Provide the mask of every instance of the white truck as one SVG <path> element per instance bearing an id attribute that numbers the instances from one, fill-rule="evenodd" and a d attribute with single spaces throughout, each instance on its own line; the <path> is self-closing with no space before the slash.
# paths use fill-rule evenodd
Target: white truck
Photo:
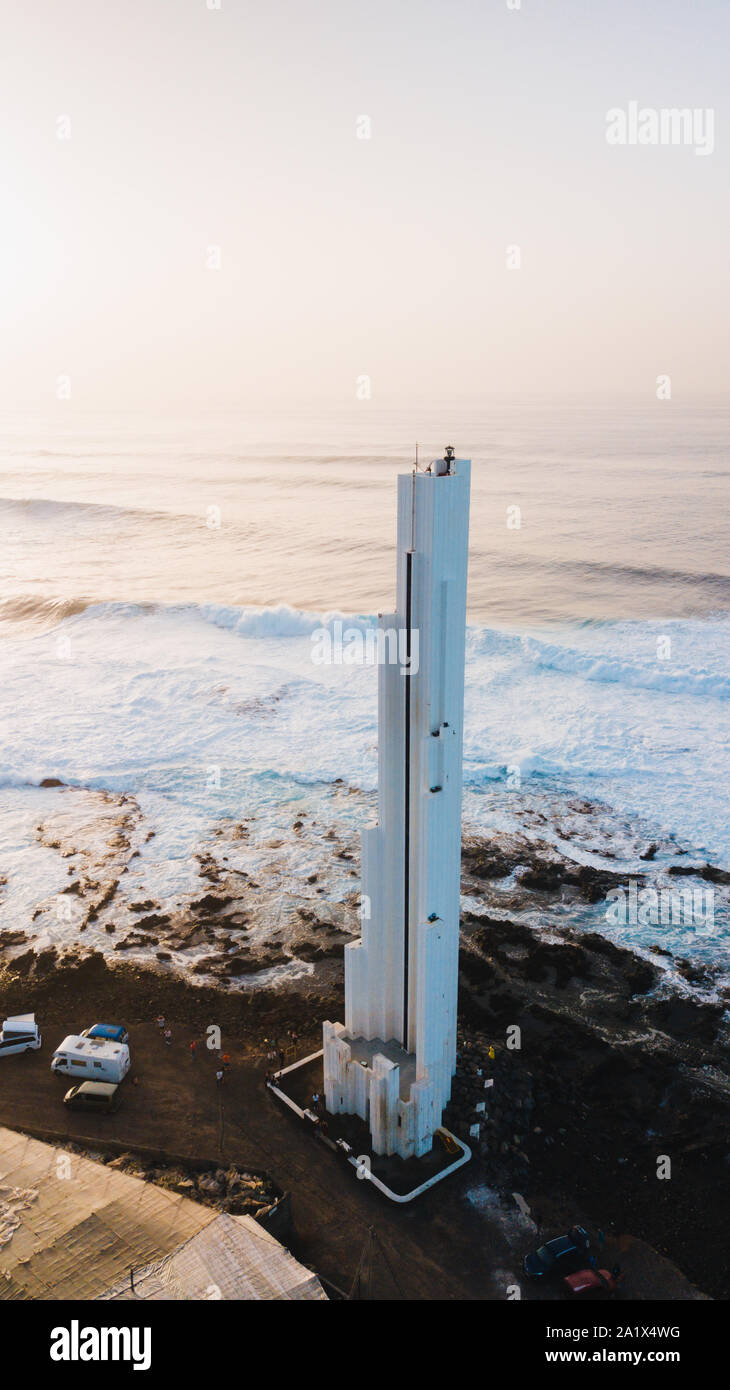
<path id="1" fill-rule="evenodd" d="M 3 1023 L 0 1035 L 0 1057 L 12 1054 L 40 1049 L 42 1042 L 42 1038 L 34 1014 L 30 1013 L 8 1017 Z"/>
<path id="2" fill-rule="evenodd" d="M 125 1044 L 79 1035 L 68 1035 L 53 1053 L 51 1067 L 54 1072 L 91 1081 L 117 1083 L 121 1082 L 131 1066 L 129 1047 Z"/>

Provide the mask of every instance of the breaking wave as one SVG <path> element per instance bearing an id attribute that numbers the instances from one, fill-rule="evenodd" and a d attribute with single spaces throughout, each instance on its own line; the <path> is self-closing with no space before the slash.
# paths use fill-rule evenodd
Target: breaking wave
<path id="1" fill-rule="evenodd" d="M 719 613 L 703 620 L 673 620 L 664 625 L 639 621 L 589 622 L 564 630 L 570 636 L 589 640 L 590 646 L 550 641 L 536 634 L 483 625 L 470 625 L 467 630 L 467 663 L 482 668 L 487 681 L 507 663 L 539 671 L 555 673 L 579 681 L 622 686 L 627 689 L 722 700 L 730 699 L 730 613 Z M 340 611 L 310 612 L 284 603 L 267 607 L 208 604 L 177 604 L 96 601 L 92 598 L 51 599 L 33 595 L 20 595 L 0 601 L 0 620 L 39 618 L 44 626 L 71 620 L 103 624 L 108 618 L 136 620 L 158 614 L 176 622 L 204 623 L 242 638 L 282 640 L 306 638 L 322 627 L 332 630 L 338 622 L 346 629 L 364 632 L 377 626 L 377 616 Z M 698 651 L 715 654 L 717 669 L 688 662 L 686 657 Z M 657 653 L 657 640 L 669 633 L 675 654 L 665 662 Z M 634 659 L 627 659 L 626 651 L 633 646 L 638 651 Z"/>
<path id="2" fill-rule="evenodd" d="M 528 658 L 537 666 L 590 681 L 622 685 L 629 688 L 651 690 L 669 694 L 693 695 L 723 699 L 730 698 L 730 677 L 704 670 L 688 668 L 677 671 L 664 669 L 661 659 L 655 659 L 654 665 L 627 662 L 612 656 L 598 656 L 525 637 L 521 639 L 522 648 Z"/>

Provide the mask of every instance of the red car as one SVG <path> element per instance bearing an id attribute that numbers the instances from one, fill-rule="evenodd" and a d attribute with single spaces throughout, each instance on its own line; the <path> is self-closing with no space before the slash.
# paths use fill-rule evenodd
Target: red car
<path id="1" fill-rule="evenodd" d="M 604 1269 L 588 1268 L 564 1277 L 563 1282 L 567 1292 L 573 1295 L 600 1293 L 613 1295 L 617 1292 L 621 1277 L 620 1267 L 616 1265 L 611 1272 Z"/>

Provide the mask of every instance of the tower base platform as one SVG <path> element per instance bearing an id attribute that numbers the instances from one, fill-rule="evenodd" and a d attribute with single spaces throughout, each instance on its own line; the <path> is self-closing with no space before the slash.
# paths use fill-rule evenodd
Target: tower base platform
<path id="1" fill-rule="evenodd" d="M 432 1150 L 421 1157 L 403 1158 L 374 1154 L 369 1125 L 356 1115 L 330 1114 L 324 1110 L 324 1076 L 323 1051 L 319 1051 L 276 1072 L 268 1079 L 267 1085 L 272 1094 L 311 1128 L 315 1137 L 353 1169 L 353 1180 L 368 1182 L 391 1201 L 400 1204 L 412 1201 L 466 1164 L 471 1157 L 471 1149 L 444 1127 L 436 1131 Z M 315 1095 L 321 1098 L 316 1110 L 313 1099 Z"/>

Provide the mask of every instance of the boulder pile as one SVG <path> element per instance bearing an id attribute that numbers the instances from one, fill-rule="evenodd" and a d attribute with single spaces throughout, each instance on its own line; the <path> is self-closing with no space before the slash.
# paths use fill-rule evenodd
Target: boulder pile
<path id="1" fill-rule="evenodd" d="M 529 1161 L 525 1149 L 532 1126 L 532 1113 L 535 1107 L 532 1076 L 522 1064 L 519 1052 L 510 1052 L 503 1043 L 494 1044 L 482 1033 L 472 1031 L 459 1037 L 457 1047 L 457 1069 L 452 1085 L 452 1097 L 444 1115 L 444 1124 L 483 1159 L 490 1170 L 494 1185 L 527 1181 Z"/>
<path id="2" fill-rule="evenodd" d="M 203 1204 L 237 1215 L 263 1216 L 277 1203 L 278 1194 L 269 1178 L 238 1169 L 235 1165 L 198 1171 L 179 1165 L 149 1164 L 131 1152 L 110 1160 L 107 1165 L 186 1196 Z"/>

